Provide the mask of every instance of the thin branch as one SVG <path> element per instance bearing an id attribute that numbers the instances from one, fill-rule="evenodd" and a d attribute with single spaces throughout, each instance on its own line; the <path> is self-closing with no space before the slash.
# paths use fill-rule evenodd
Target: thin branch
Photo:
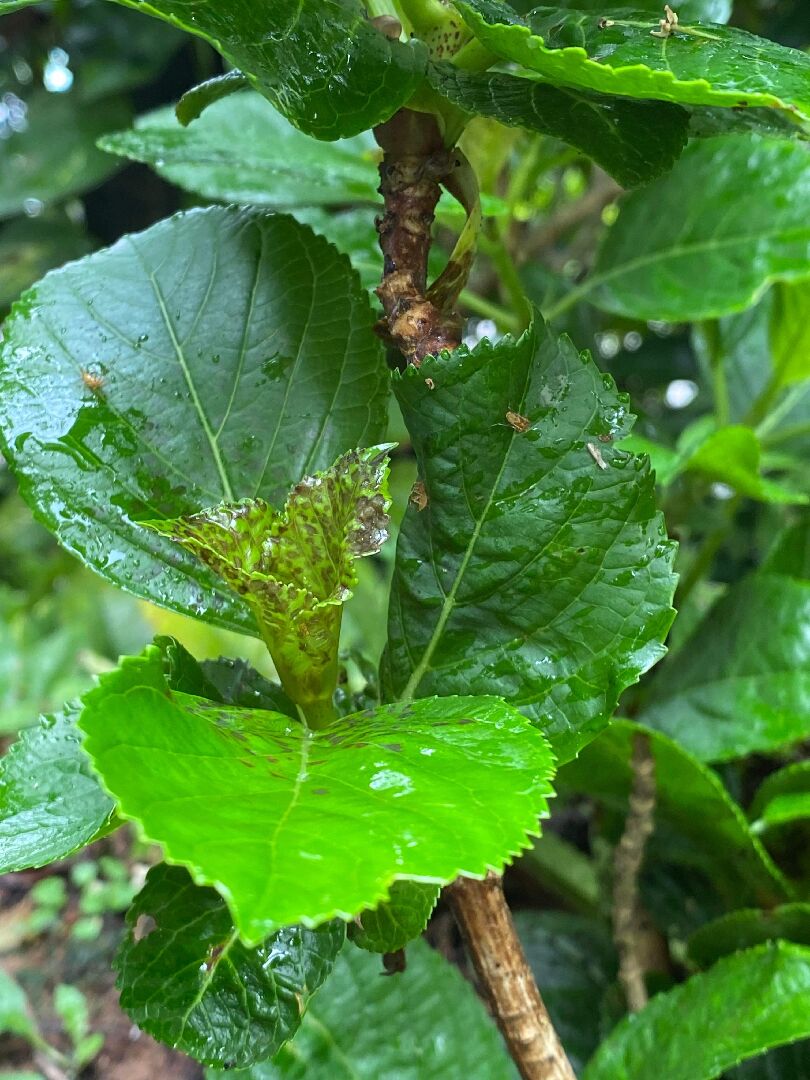
<path id="1" fill-rule="evenodd" d="M 629 1011 L 634 1012 L 642 1010 L 648 1001 L 639 936 L 639 895 L 638 880 L 647 842 L 653 831 L 656 800 L 655 760 L 651 752 L 649 737 L 640 731 L 634 737 L 632 761 L 633 778 L 625 827 L 614 856 L 613 910 L 613 935 L 619 955 L 619 979 L 624 991 Z"/>
<path id="2" fill-rule="evenodd" d="M 577 1080 L 551 1021 L 525 957 L 504 897 L 500 875 L 490 873 L 484 881 L 460 878 L 445 891 L 460 929 L 484 994 L 523 1080 Z"/>

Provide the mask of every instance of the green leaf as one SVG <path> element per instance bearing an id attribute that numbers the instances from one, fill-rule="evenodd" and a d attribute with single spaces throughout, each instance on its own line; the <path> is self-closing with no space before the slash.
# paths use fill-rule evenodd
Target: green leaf
<path id="1" fill-rule="evenodd" d="M 63 713 L 41 718 L 38 725 L 23 732 L 0 761 L 0 874 L 32 867 L 39 867 L 65 857 L 84 846 L 106 825 L 113 811 L 113 804 L 101 787 L 80 744 L 80 738 L 76 726 L 77 709 L 69 706 Z"/>
<path id="2" fill-rule="evenodd" d="M 210 105 L 250 86 L 248 78 L 239 70 L 233 70 L 211 78 L 185 92 L 177 103 L 175 113 L 177 120 L 185 127 L 200 116 Z"/>
<path id="3" fill-rule="evenodd" d="M 210 1071 L 207 1076 L 231 1080 L 380 1080 L 385 1077 L 403 1080 L 456 1080 L 462 1076 L 501 1080 L 516 1080 L 517 1073 L 492 1022 L 474 991 L 455 968 L 422 942 L 416 940 L 407 949 L 407 972 L 396 977 L 381 978 L 380 959 L 356 949 L 345 949 L 336 962 L 327 990 L 317 996 L 303 1018 L 301 1029 L 294 1041 L 269 1062 L 235 1074 Z"/>
<path id="4" fill-rule="evenodd" d="M 221 502 L 257 497 L 276 504 L 301 477 L 328 466 L 346 449 L 378 442 L 385 430 L 388 379 L 381 348 L 371 332 L 373 317 L 368 298 L 342 255 L 291 218 L 217 207 L 177 215 L 100 253 L 50 274 L 18 303 L 6 324 L 0 354 L 0 429 L 24 496 L 64 545 L 110 581 L 157 603 L 236 630 L 256 632 L 250 609 L 192 555 L 136 523 L 140 520 L 188 515 Z M 85 384 L 83 370 L 102 382 Z"/>
<path id="5" fill-rule="evenodd" d="M 574 299 L 586 297 L 603 310 L 633 318 L 685 321 L 719 317 L 751 306 L 772 283 L 810 277 L 810 223 L 801 210 L 810 195 L 810 176 L 806 150 L 800 144 L 742 134 L 734 138 L 705 139 L 691 144 L 669 175 L 625 198 L 616 224 L 609 229 L 600 248 L 592 275 L 557 306 L 568 308 Z"/>
<path id="6" fill-rule="evenodd" d="M 810 646 L 805 629 L 810 618 L 810 582 L 771 573 L 758 573 L 735 585 L 712 609 L 694 634 L 654 681 L 654 693 L 641 718 L 644 723 L 665 732 L 703 761 L 721 761 L 744 757 L 749 753 L 774 751 L 810 736 Z"/>
<path id="7" fill-rule="evenodd" d="M 126 102 L 113 98 L 84 109 L 71 94 L 60 95 L 37 89 L 22 104 L 25 126 L 0 142 L 0 218 L 15 216 L 27 208 L 34 211 L 96 186 L 118 169 L 119 165 L 97 149 L 95 143 L 99 136 L 129 123 L 131 112 Z"/>
<path id="8" fill-rule="evenodd" d="M 329 140 L 357 134 L 388 118 L 409 99 L 421 81 L 426 61 L 425 50 L 417 43 L 406 45 L 388 38 L 369 23 L 362 0 L 274 0 L 272 6 L 258 6 L 251 0 L 158 0 L 118 0 L 125 5 L 166 20 L 205 39 L 239 70 L 296 126 L 321 139 Z"/>
<path id="9" fill-rule="evenodd" d="M 184 128 L 169 106 L 139 117 L 133 129 L 106 136 L 98 144 L 108 152 L 148 164 L 162 177 L 193 193 L 216 201 L 248 203 L 283 208 L 317 205 L 336 205 L 359 202 L 377 204 L 377 176 L 375 147 L 370 134 L 326 145 L 295 129 L 257 92 L 244 92 L 210 105 L 202 116 Z M 367 213 L 367 230 L 374 237 L 373 218 Z"/>
<path id="10" fill-rule="evenodd" d="M 29 1004 L 24 992 L 17 982 L 0 967 L 0 1034 L 20 1035 L 35 1044 L 39 1040 L 39 1036 L 36 1024 L 31 1015 Z"/>
<path id="11" fill-rule="evenodd" d="M 144 836 L 162 844 L 168 861 L 187 866 L 198 884 L 212 884 L 227 900 L 242 940 L 254 945 L 279 927 L 300 923 L 312 926 L 336 916 L 349 918 L 385 899 L 394 880 L 407 877 L 443 885 L 462 873 L 478 877 L 521 851 L 545 810 L 553 761 L 542 736 L 515 710 L 497 699 L 465 698 L 432 699 L 343 717 L 322 731 L 312 731 L 277 713 L 219 705 L 187 694 L 167 693 L 160 651 L 151 647 L 141 657 L 129 659 L 88 694 L 80 722 L 93 763 L 126 817 L 136 820 Z"/>
<path id="12" fill-rule="evenodd" d="M 784 824 L 810 817 L 810 762 L 802 761 L 785 767 L 768 776 L 758 788 L 749 812 L 753 822 L 752 828 L 757 832 L 761 832 L 770 827 Z"/>
<path id="13" fill-rule="evenodd" d="M 810 283 L 803 282 L 795 285 L 780 284 L 775 289 L 771 312 L 770 341 L 773 367 L 779 385 L 788 385 L 810 379 L 810 321 L 807 316 L 810 305 Z"/>
<path id="14" fill-rule="evenodd" d="M 291 492 L 281 513 L 262 500 L 220 505 L 187 517 L 141 523 L 179 543 L 197 556 L 249 604 L 269 648 L 286 694 L 307 712 L 308 705 L 326 701 L 328 718 L 332 716 L 331 701 L 338 675 L 338 649 L 342 607 L 357 582 L 356 559 L 377 553 L 388 536 L 390 498 L 387 491 L 388 445 L 346 453 L 329 469 L 301 480 Z"/>
<path id="15" fill-rule="evenodd" d="M 701 22 L 727 23 L 732 12 L 732 0 L 679 0 L 677 10 L 680 18 L 684 23 Z M 595 11 L 600 15 L 609 14 L 611 5 L 606 6 L 602 0 L 558 0 L 557 7 L 561 9 L 575 9 L 579 11 Z M 636 11 L 647 12 L 658 20 L 663 13 L 663 6 L 659 0 L 635 0 L 633 6 Z"/>
<path id="16" fill-rule="evenodd" d="M 654 1080 L 660 1076 L 672 1080 L 712 1080 L 730 1067 L 769 1048 L 810 1035 L 810 1014 L 805 1006 L 810 989 L 810 949 L 782 943 L 755 948 L 721 960 L 710 971 L 695 976 L 674 989 L 656 996 L 642 1012 L 626 1018 L 604 1041 L 584 1073 L 583 1080 Z"/>
<path id="17" fill-rule="evenodd" d="M 440 93 L 465 110 L 491 117 L 508 125 L 519 126 L 561 139 L 591 157 L 621 184 L 629 188 L 650 181 L 668 170 L 679 157 L 686 143 L 689 115 L 675 104 L 645 102 L 585 92 L 500 73 L 472 73 L 446 65 L 430 73 L 431 82 Z"/>
<path id="18" fill-rule="evenodd" d="M 656 821 L 672 828 L 689 842 L 693 849 L 708 856 L 732 891 L 736 902 L 757 902 L 787 897 L 789 887 L 758 840 L 751 832 L 742 810 L 731 798 L 716 773 L 693 757 L 683 748 L 661 733 L 647 731 L 656 765 Z M 567 764 L 559 775 L 560 785 L 598 798 L 625 812 L 632 779 L 631 759 L 634 734 L 644 727 L 619 719 L 574 761 Z"/>
<path id="19" fill-rule="evenodd" d="M 543 728 L 561 761 L 573 755 L 607 724 L 620 692 L 663 655 L 661 641 L 671 623 L 672 551 L 653 503 L 653 483 L 647 464 L 610 446 L 630 429 L 625 400 L 585 354 L 579 354 L 567 338 L 556 339 L 539 322 L 518 341 L 508 338 L 426 361 L 395 380 L 395 390 L 411 436 L 429 504 L 421 511 L 409 506 L 400 532 L 389 616 L 389 644 L 382 664 L 386 693 L 394 698 L 466 692 L 503 695 Z"/>
<path id="20" fill-rule="evenodd" d="M 608 929 L 594 920 L 557 912 L 522 911 L 515 914 L 515 922 L 525 953 L 538 983 L 542 988 L 542 995 L 552 1021 L 575 1071 L 579 1073 L 596 1049 L 602 1037 L 602 1025 L 606 1023 L 604 1001 L 616 979 L 617 959 Z"/>
<path id="21" fill-rule="evenodd" d="M 688 942 L 688 954 L 693 963 L 702 968 L 707 968 L 723 957 L 750 947 L 778 940 L 786 940 L 802 945 L 810 945 L 810 903 L 795 903 L 778 906 L 770 910 L 749 909 L 732 912 L 703 926 L 691 936 Z"/>
<path id="22" fill-rule="evenodd" d="M 453 0 L 468 25 L 482 44 L 501 58 L 522 65 L 552 83 L 642 99 L 655 99 L 683 104 L 736 108 L 761 107 L 783 111 L 798 124 L 810 125 L 810 56 L 735 28 L 718 25 L 690 26 L 683 18 L 678 30 L 665 39 L 653 35 L 663 12 L 653 15 L 627 8 L 600 10 L 601 19 L 591 11 L 561 11 L 555 7 L 538 7 L 521 21 L 509 6 L 494 0 Z"/>
<path id="23" fill-rule="evenodd" d="M 348 935 L 354 944 L 367 951 L 378 953 L 392 953 L 404 948 L 407 943 L 420 935 L 427 925 L 439 895 L 439 886 L 409 880 L 398 880 L 392 886 L 388 898 L 375 908 L 361 912 L 354 922 L 348 925 Z"/>
<path id="24" fill-rule="evenodd" d="M 64 262 L 81 257 L 91 250 L 92 244 L 85 231 L 71 222 L 66 216 L 50 215 L 36 218 L 20 218 L 0 226 L 0 309 L 9 304 L 25 289 L 51 268 Z"/>
<path id="25" fill-rule="evenodd" d="M 334 921 L 314 930 L 294 926 L 279 931 L 251 950 L 240 942 L 224 901 L 214 889 L 196 887 L 185 869 L 162 864 L 151 869 L 127 916 L 128 932 L 115 959 L 121 1005 L 134 1022 L 157 1039 L 207 1064 L 248 1065 L 271 1056 L 297 1031 L 314 992 L 326 979 L 346 937 L 343 923 Z"/>

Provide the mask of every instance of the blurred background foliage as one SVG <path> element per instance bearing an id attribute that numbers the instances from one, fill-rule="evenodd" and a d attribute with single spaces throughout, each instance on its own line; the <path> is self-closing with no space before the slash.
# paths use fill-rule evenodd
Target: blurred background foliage
<path id="1" fill-rule="evenodd" d="M 810 502 L 810 287 L 799 284 L 773 287 L 752 306 L 718 320 L 686 324 L 615 317 L 583 302 L 562 312 L 556 324 L 613 376 L 639 418 L 631 444 L 652 454 L 669 533 L 680 541 L 678 617 L 665 661 L 623 700 L 622 716 L 639 718 L 661 730 L 658 828 L 642 875 L 653 989 L 727 952 L 780 933 L 810 944 L 809 866 L 810 775 L 804 741 L 783 750 L 792 715 L 806 720 L 810 705 L 806 642 L 810 637 L 808 506 Z M 216 103 L 188 128 L 179 127 L 171 107 L 186 89 L 221 71 L 221 60 L 206 44 L 147 17 L 98 0 L 54 0 L 0 20 L 0 323 L 16 297 L 49 269 L 157 221 L 181 207 L 239 200 L 293 213 L 347 251 L 365 285 L 372 289 L 382 269 L 374 231 L 376 153 L 370 136 L 321 145 L 291 129 L 259 96 L 247 91 Z M 7 737 L 80 692 L 121 654 L 135 652 L 157 632 L 175 633 L 199 658 L 237 654 L 266 669 L 260 644 L 160 611 L 109 588 L 65 554 L 33 519 L 0 459 L 0 738 Z M 511 872 L 506 882 L 532 962 L 541 970 L 544 995 L 576 1067 L 623 1013 L 609 928 L 610 855 L 621 829 L 627 789 L 620 724 L 560 774 L 564 786 L 543 840 Z M 564 143 L 478 118 L 463 139 L 481 180 L 486 218 L 480 259 L 462 301 L 468 341 L 522 329 L 530 303 L 547 310 L 586 275 L 600 237 L 616 220 L 620 188 L 588 160 Z M 110 995 L 110 982 L 90 985 L 87 974 L 113 947 L 120 916 L 153 856 L 120 833 L 67 867 L 0 880 L 0 957 L 35 1003 L 35 1026 L 14 984 L 0 982 L 0 1028 L 32 1048 L 42 1069 L 56 1062 L 70 1076 L 96 1061 L 97 1076 L 104 1073 L 128 1038 L 90 1002 L 107 1047 L 89 1036 L 88 1021 L 66 983 Z M 345 620 L 346 692 L 365 692 L 384 643 L 387 586 L 394 544 L 366 562 Z M 733 23 L 799 49 L 810 45 L 810 4 L 805 0 L 735 0 Z M 703 741 L 701 720 L 712 708 L 712 681 L 746 680 L 731 707 L 764 709 L 753 742 L 730 721 L 711 746 Z M 810 1049 L 801 1043 L 735 1070 L 738 1078 L 810 1076 Z M 416 474 L 400 417 L 391 415 L 390 439 L 399 443 L 392 479 L 396 520 L 404 510 Z M 445 196 L 437 220 L 436 267 L 449 250 L 464 213 Z M 717 832 L 733 797 L 751 817 Z M 776 588 L 785 606 L 778 627 L 769 619 Z M 440 909 L 432 932 L 437 939 L 451 933 Z M 193 1063 L 175 1064 L 173 1075 L 198 1075 Z M 168 1058 L 150 1058 L 149 1069 L 167 1068 Z M 756 596 L 762 574 L 771 574 L 764 596 Z M 772 924 L 763 928 L 760 908 L 771 908 Z"/>

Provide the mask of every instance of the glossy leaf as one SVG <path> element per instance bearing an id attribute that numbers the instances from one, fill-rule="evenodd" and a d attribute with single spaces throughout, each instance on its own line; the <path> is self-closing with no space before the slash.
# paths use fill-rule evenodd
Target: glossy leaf
<path id="1" fill-rule="evenodd" d="M 810 56 L 755 36 L 737 28 L 720 25 L 689 26 L 684 16 L 679 29 L 666 38 L 653 36 L 663 12 L 652 15 L 628 7 L 600 10 L 601 19 L 591 11 L 561 11 L 555 7 L 538 7 L 521 21 L 509 6 L 496 0 L 453 0 L 470 28 L 485 47 L 503 59 L 522 65 L 552 83 L 637 98 L 661 100 L 684 104 L 729 107 L 764 107 L 783 111 L 798 123 L 810 124 Z"/>
<path id="2" fill-rule="evenodd" d="M 642 715 L 643 722 L 666 733 L 703 761 L 721 761 L 742 757 L 749 753 L 773 751 L 810 737 L 810 643 L 805 630 L 810 616 L 810 583 L 782 575 L 759 573 L 737 584 L 716 604 L 695 633 L 655 680 L 655 692 Z"/>
<path id="3" fill-rule="evenodd" d="M 751 949 L 719 961 L 708 973 L 696 975 L 680 986 L 656 996 L 641 1013 L 626 1018 L 604 1041 L 583 1074 L 583 1080 L 651 1080 L 662 1076 L 670 1080 L 711 1080 L 732 1066 L 767 1049 L 810 1035 L 810 1014 L 805 1006 L 810 989 L 810 949 L 779 943 Z"/>
<path id="4" fill-rule="evenodd" d="M 231 63 L 249 77 L 252 83 L 296 126 L 321 139 L 334 139 L 359 133 L 390 117 L 413 93 L 421 79 L 426 60 L 423 47 L 390 40 L 369 23 L 362 0 L 274 0 L 273 6 L 257 5 L 251 0 L 232 0 L 226 5 L 219 0 L 118 0 L 131 8 L 166 20 L 209 41 Z"/>
<path id="5" fill-rule="evenodd" d="M 0 358 L 0 428 L 24 496 L 64 545 L 109 580 L 154 602 L 231 628 L 254 631 L 250 609 L 192 555 L 136 523 L 140 520 L 184 516 L 224 501 L 255 497 L 277 504 L 301 477 L 330 465 L 342 450 L 377 442 L 384 431 L 388 377 L 380 348 L 371 331 L 373 318 L 369 302 L 343 256 L 290 218 L 237 209 L 214 208 L 178 215 L 89 258 L 52 273 L 24 297 L 6 323 Z"/>
<path id="6" fill-rule="evenodd" d="M 708 139 L 691 144 L 670 174 L 624 200 L 617 223 L 608 231 L 599 251 L 593 273 L 573 295 L 585 297 L 605 310 L 633 318 L 681 321 L 720 317 L 751 305 L 773 282 L 799 280 L 810 276 L 810 223 L 800 209 L 810 194 L 810 166 L 805 149 L 799 144 L 747 135 L 729 139 Z"/>
<path id="7" fill-rule="evenodd" d="M 769 775 L 758 788 L 749 813 L 754 822 L 752 827 L 759 832 L 771 827 L 788 823 L 810 817 L 810 762 L 800 761 L 785 767 Z"/>
<path id="8" fill-rule="evenodd" d="M 517 341 L 508 338 L 424 362 L 395 381 L 395 390 L 412 440 L 429 504 L 422 510 L 409 507 L 400 533 L 389 618 L 389 644 L 382 664 L 386 693 L 394 698 L 466 692 L 503 695 L 545 730 L 561 760 L 570 757 L 606 725 L 619 693 L 662 655 L 661 641 L 671 621 L 672 552 L 653 504 L 653 482 L 646 463 L 610 446 L 630 429 L 625 401 L 586 355 L 538 324 Z"/>
<path id="9" fill-rule="evenodd" d="M 94 144 L 101 135 L 126 125 L 130 119 L 130 108 L 122 101 L 114 98 L 85 109 L 70 95 L 55 95 L 39 89 L 24 101 L 18 99 L 23 118 L 21 128 L 0 141 L 0 219 L 21 214 L 25 208 L 35 213 L 43 207 L 97 186 L 120 166 L 98 150 Z"/>
<path id="10" fill-rule="evenodd" d="M 333 1080 L 378 1080 L 385 1077 L 407 1080 L 455 1080 L 462 1076 L 484 1080 L 516 1080 L 517 1073 L 492 1022 L 474 991 L 455 968 L 424 943 L 416 940 L 407 949 L 408 968 L 400 977 L 380 978 L 380 960 L 357 949 L 345 949 L 336 963 L 327 988 L 314 999 L 293 1042 L 271 1061 L 237 1073 L 208 1072 L 209 1080 Z"/>
<path id="11" fill-rule="evenodd" d="M 732 912 L 703 926 L 691 936 L 688 942 L 688 954 L 693 963 L 703 968 L 708 968 L 720 958 L 741 950 L 772 941 L 785 940 L 798 944 L 810 946 L 810 903 L 795 903 L 778 906 L 770 910 L 749 909 Z"/>
<path id="12" fill-rule="evenodd" d="M 240 943 L 224 901 L 214 889 L 196 887 L 185 869 L 160 864 L 149 871 L 146 883 L 127 914 L 128 932 L 115 958 L 121 1006 L 137 1025 L 161 1041 L 207 1064 L 248 1065 L 272 1056 L 298 1029 L 311 997 L 328 976 L 345 938 L 344 924 L 335 921 L 311 931 L 301 927 L 287 927 L 265 940 L 253 950 Z"/>
<path id="13" fill-rule="evenodd" d="M 248 944 L 257 944 L 274 929 L 302 922 L 312 927 L 335 916 L 350 918 L 385 898 L 392 883 L 401 877 L 444 884 L 462 873 L 477 876 L 502 865 L 526 846 L 545 810 L 553 761 L 542 736 L 515 710 L 497 699 L 461 698 L 432 699 L 345 717 L 316 733 L 276 713 L 218 705 L 187 694 L 167 694 L 160 651 L 151 647 L 142 657 L 129 659 L 87 696 L 80 722 L 93 763 L 119 805 L 121 815 L 136 820 L 143 835 L 162 844 L 168 861 L 187 866 L 198 884 L 213 884 L 228 902 L 241 937 Z"/>
<path id="14" fill-rule="evenodd" d="M 399 880 L 392 885 L 388 899 L 373 909 L 362 912 L 348 927 L 348 935 L 353 943 L 364 950 L 377 953 L 392 953 L 404 948 L 406 944 L 420 935 L 427 925 L 439 895 L 439 886 L 408 880 Z"/>
<path id="15" fill-rule="evenodd" d="M 473 73 L 448 66 L 433 70 L 431 81 L 438 91 L 466 111 L 491 117 L 508 125 L 519 126 L 561 139 L 591 157 L 621 184 L 629 188 L 650 181 L 668 170 L 680 156 L 687 140 L 689 117 L 686 111 L 672 104 L 643 102 L 581 91 L 499 73 Z"/>
<path id="16" fill-rule="evenodd" d="M 36 726 L 23 732 L 0 760 L 0 874 L 43 865 L 66 857 L 91 841 L 108 823 L 114 808 L 113 803 L 102 789 L 80 744 L 80 737 L 76 727 L 77 709 L 67 708 L 64 713 L 42 718 Z"/>
<path id="17" fill-rule="evenodd" d="M 595 920 L 559 912 L 527 910 L 515 913 L 515 923 L 527 958 L 542 992 L 543 1000 L 575 1072 L 579 1074 L 597 1047 L 608 1021 L 605 1000 L 616 980 L 617 960 L 608 928 Z"/>
<path id="18" fill-rule="evenodd" d="M 338 675 L 338 649 L 342 607 L 357 582 L 356 559 L 377 553 L 388 536 L 388 445 L 343 454 L 331 468 L 301 480 L 292 490 L 281 513 L 262 500 L 225 503 L 186 517 L 143 523 L 192 552 L 248 603 L 262 632 L 285 690 L 306 711 L 309 702 L 328 701 L 328 714 L 332 716 L 331 701 Z"/>
<path id="19" fill-rule="evenodd" d="M 106 136 L 99 145 L 108 152 L 148 164 L 163 177 L 186 190 L 213 200 L 271 206 L 275 208 L 356 203 L 378 203 L 374 142 L 368 134 L 326 145 L 293 128 L 260 94 L 248 90 L 214 103 L 185 128 L 169 106 L 139 117 L 133 129 Z M 373 223 L 370 215 L 367 224 L 373 236 Z"/>
<path id="20" fill-rule="evenodd" d="M 656 763 L 656 820 L 686 839 L 693 848 L 710 859 L 731 890 L 737 903 L 749 901 L 756 902 L 784 898 L 788 893 L 788 886 L 758 840 L 752 834 L 742 810 L 731 798 L 716 773 L 701 763 L 675 742 L 658 732 L 649 731 L 650 746 Z M 632 746 L 635 733 L 644 729 L 628 721 L 616 721 L 574 761 L 569 763 L 560 771 L 559 784 L 603 800 L 625 813 L 632 774 L 631 766 Z"/>

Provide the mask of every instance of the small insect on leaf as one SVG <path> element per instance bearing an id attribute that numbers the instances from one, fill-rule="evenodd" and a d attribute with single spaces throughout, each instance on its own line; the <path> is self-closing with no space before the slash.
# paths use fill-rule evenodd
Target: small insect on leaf
<path id="1" fill-rule="evenodd" d="M 414 484 L 408 500 L 421 512 L 427 507 L 429 500 L 423 480 L 417 480 Z"/>
<path id="2" fill-rule="evenodd" d="M 586 445 L 589 453 L 599 468 L 603 470 L 608 470 L 608 465 L 604 460 L 600 451 L 596 444 L 589 442 Z"/>
<path id="3" fill-rule="evenodd" d="M 435 390 L 435 384 L 433 378 L 427 377 L 424 381 L 429 390 Z"/>
<path id="4" fill-rule="evenodd" d="M 104 379 L 102 375 L 92 372 L 86 370 L 82 370 L 81 375 L 84 385 L 93 392 L 100 390 L 104 384 Z"/>
<path id="5" fill-rule="evenodd" d="M 510 426 L 518 433 L 524 433 L 531 425 L 530 419 L 520 414 L 510 410 L 506 412 L 505 417 Z"/>
<path id="6" fill-rule="evenodd" d="M 666 39 L 678 28 L 679 19 L 677 14 L 668 4 L 664 4 L 665 18 L 659 21 L 659 29 L 651 31 L 652 36 L 654 36 Z"/>

